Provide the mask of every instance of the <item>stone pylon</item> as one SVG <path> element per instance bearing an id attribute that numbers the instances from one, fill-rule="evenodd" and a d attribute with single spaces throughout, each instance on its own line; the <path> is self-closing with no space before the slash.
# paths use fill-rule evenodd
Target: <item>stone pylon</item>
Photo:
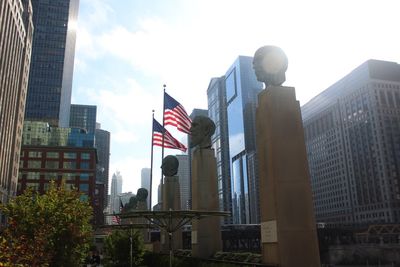
<path id="1" fill-rule="evenodd" d="M 261 228 L 262 252 L 263 262 L 267 264 L 276 264 L 283 267 L 319 267 L 320 263 L 317 234 L 313 208 L 311 187 L 306 152 L 300 106 L 295 96 L 295 91 L 294 87 L 270 86 L 258 95 L 258 106 L 256 116 L 257 144 L 257 152 L 259 160 L 260 194 Z"/>
<path id="2" fill-rule="evenodd" d="M 170 210 L 181 210 L 180 189 L 179 180 L 179 176 L 165 176 L 162 188 L 163 191 L 162 194 L 163 199 L 162 204 L 163 210 L 167 211 Z M 173 250 L 182 249 L 182 231 L 183 230 L 179 229 L 172 234 L 172 246 Z M 167 232 L 163 232 L 164 237 L 162 238 L 164 242 L 163 247 L 164 252 L 169 250 L 169 237 Z M 172 224 L 175 225 L 177 224 L 177 219 L 172 219 Z"/>
<path id="3" fill-rule="evenodd" d="M 217 175 L 215 154 L 213 149 L 201 148 L 196 148 L 193 154 L 192 165 L 192 210 L 207 211 L 218 211 L 219 209 L 217 182 Z M 220 218 L 212 216 L 197 220 L 192 220 L 192 254 L 194 257 L 209 258 L 217 252 L 222 250 L 222 246 L 220 226 Z"/>

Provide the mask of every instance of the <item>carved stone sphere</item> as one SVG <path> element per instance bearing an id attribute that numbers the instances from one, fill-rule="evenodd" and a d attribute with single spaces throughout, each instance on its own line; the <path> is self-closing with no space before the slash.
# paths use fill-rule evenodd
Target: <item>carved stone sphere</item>
<path id="1" fill-rule="evenodd" d="M 164 176 L 171 176 L 169 177 L 176 175 L 178 170 L 179 165 L 179 161 L 178 160 L 175 156 L 170 155 L 168 156 L 167 156 L 163 159 L 161 169 L 162 167 L 162 172 Z"/>
<path id="2" fill-rule="evenodd" d="M 288 65 L 288 60 L 284 52 L 281 48 L 274 46 L 263 46 L 256 51 L 253 60 L 253 68 L 255 72 L 258 81 L 266 83 L 265 84 L 267 88 L 270 85 L 276 86 L 280 86 L 285 80 L 285 73 L 287 69 Z"/>
<path id="3" fill-rule="evenodd" d="M 140 188 L 137 190 L 136 199 L 137 197 L 137 201 L 146 201 L 146 200 L 148 196 L 148 190 L 144 188 Z"/>
<path id="4" fill-rule="evenodd" d="M 197 146 L 200 148 L 210 148 L 211 146 L 211 137 L 214 133 L 216 128 L 215 124 L 209 117 L 205 116 L 197 116 L 193 119 L 192 124 L 190 130 L 191 138 L 190 147 L 194 147 Z"/>

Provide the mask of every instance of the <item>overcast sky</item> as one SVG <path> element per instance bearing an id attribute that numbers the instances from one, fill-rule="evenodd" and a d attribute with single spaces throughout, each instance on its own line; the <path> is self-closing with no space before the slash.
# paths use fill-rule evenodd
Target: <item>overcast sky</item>
<path id="1" fill-rule="evenodd" d="M 400 48 L 399 19 L 400 1 L 339 0 L 331 1 L 208 0 L 80 0 L 74 75 L 72 103 L 97 105 L 97 121 L 102 124 L 102 128 L 111 132 L 110 182 L 113 173 L 119 169 L 124 179 L 123 190 L 135 192 L 140 186 L 140 169 L 150 167 L 151 119 L 153 108 L 158 121 L 162 118 L 163 83 L 167 85 L 167 92 L 181 103 L 189 113 L 195 108 L 207 108 L 206 89 L 211 78 L 223 75 L 239 55 L 252 56 L 257 48 L 264 45 L 274 45 L 282 48 L 290 61 L 284 85 L 295 87 L 297 98 L 302 105 L 368 59 L 379 59 L 400 63 Z M 153 201 L 155 200 L 160 174 L 161 148 L 154 147 Z M 186 144 L 186 137 L 173 129 L 167 128 L 173 135 Z M 179 154 L 179 150 L 166 150 L 166 154 Z"/>

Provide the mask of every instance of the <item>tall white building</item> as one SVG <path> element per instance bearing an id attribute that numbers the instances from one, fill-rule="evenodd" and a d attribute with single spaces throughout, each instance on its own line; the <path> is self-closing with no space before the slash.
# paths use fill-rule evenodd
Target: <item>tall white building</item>
<path id="1" fill-rule="evenodd" d="M 111 212 L 119 213 L 119 205 L 120 207 L 119 200 L 119 196 L 122 192 L 122 186 L 123 180 L 121 175 L 119 171 L 117 171 L 117 172 L 113 174 L 111 184 L 110 200 L 111 206 Z"/>
<path id="2" fill-rule="evenodd" d="M 150 186 L 150 175 L 151 169 L 149 168 L 142 168 L 141 173 L 141 188 L 143 188 L 147 189 L 149 194 L 147 200 L 147 206 L 150 207 L 151 207 L 150 198 L 151 189 Z"/>
<path id="3" fill-rule="evenodd" d="M 183 210 L 187 210 L 191 207 L 189 207 L 190 191 L 190 175 L 189 160 L 189 156 L 187 155 L 176 155 L 177 158 L 179 162 L 179 166 L 177 176 L 179 177 L 181 205 L 181 209 Z"/>

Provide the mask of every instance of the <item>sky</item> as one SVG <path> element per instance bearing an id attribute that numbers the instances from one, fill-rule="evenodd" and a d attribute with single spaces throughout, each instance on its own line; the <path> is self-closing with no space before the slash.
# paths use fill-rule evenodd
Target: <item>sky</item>
<path id="1" fill-rule="evenodd" d="M 297 98 L 302 105 L 369 59 L 377 59 L 400 63 L 399 1 L 341 0 L 296 1 L 240 0 L 80 0 L 73 84 L 72 103 L 97 105 L 97 121 L 111 133 L 110 178 L 118 169 L 123 177 L 123 192 L 136 192 L 141 185 L 141 169 L 151 166 L 152 110 L 155 110 L 155 118 L 161 122 L 162 118 L 163 84 L 168 93 L 183 105 L 189 114 L 195 108 L 207 109 L 207 88 L 211 78 L 222 76 L 239 55 L 252 56 L 259 47 L 266 45 L 276 45 L 284 50 L 289 60 L 285 86 L 295 86 Z M 153 203 L 154 205 L 160 178 L 161 148 L 154 146 L 153 177 Z M 186 144 L 186 136 L 168 126 L 167 128 L 177 139 Z M 178 150 L 166 149 L 165 154 L 181 154 Z"/>

